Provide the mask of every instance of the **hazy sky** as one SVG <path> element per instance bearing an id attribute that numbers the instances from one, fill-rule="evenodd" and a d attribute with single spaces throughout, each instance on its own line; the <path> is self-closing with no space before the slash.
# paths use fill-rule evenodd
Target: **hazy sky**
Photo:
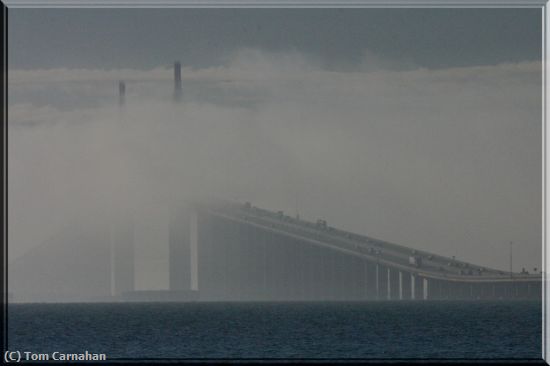
<path id="1" fill-rule="evenodd" d="M 29 69 L 66 67 L 111 69 L 124 68 L 148 69 L 172 63 L 174 59 L 180 59 L 186 65 L 200 68 L 219 65 L 227 61 L 236 50 L 244 47 L 276 52 L 301 52 L 317 60 L 324 69 L 354 69 L 363 63 L 365 49 L 381 58 L 392 68 L 442 68 L 462 66 L 483 65 L 541 59 L 541 10 L 537 9 L 273 9 L 226 9 L 9 9 L 9 56 L 12 67 Z"/>
<path id="2" fill-rule="evenodd" d="M 508 269 L 509 241 L 515 241 L 514 269 L 541 267 L 541 10 L 531 9 L 201 9 L 32 10 L 9 9 L 9 183 L 10 255 L 17 257 L 51 235 L 81 211 L 123 205 L 135 207 L 144 217 L 170 201 L 201 195 L 215 195 L 301 215 L 307 219 L 325 218 L 330 225 L 489 266 Z M 184 101 L 179 105 L 172 104 L 172 65 L 175 59 L 183 63 Z M 128 103 L 123 111 L 117 107 L 118 79 L 127 81 Z"/>

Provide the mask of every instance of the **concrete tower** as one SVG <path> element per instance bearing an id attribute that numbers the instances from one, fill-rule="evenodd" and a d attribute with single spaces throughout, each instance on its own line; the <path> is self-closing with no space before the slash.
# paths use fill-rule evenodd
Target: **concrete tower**
<path id="1" fill-rule="evenodd" d="M 169 288 L 173 291 L 179 291 L 192 289 L 191 240 L 191 221 L 192 213 L 189 207 L 181 206 L 172 210 L 169 229 Z"/>
<path id="2" fill-rule="evenodd" d="M 134 283 L 134 224 L 132 219 L 127 217 L 114 217 L 111 221 L 110 235 L 111 249 L 111 295 L 116 296 L 128 292 L 133 291 L 135 286 Z"/>
<path id="3" fill-rule="evenodd" d="M 181 101 L 182 93 L 181 69 L 181 65 L 179 61 L 178 60 L 174 65 L 174 100 L 177 102 Z"/>
<path id="4" fill-rule="evenodd" d="M 120 81 L 119 84 L 119 105 L 122 106 L 125 104 L 125 100 L 126 88 L 125 83 L 124 81 Z"/>

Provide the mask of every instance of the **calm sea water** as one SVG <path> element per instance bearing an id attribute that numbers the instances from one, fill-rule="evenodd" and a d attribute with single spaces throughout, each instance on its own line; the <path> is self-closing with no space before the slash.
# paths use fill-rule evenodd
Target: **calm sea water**
<path id="1" fill-rule="evenodd" d="M 11 304 L 8 310 L 8 340 L 10 349 L 46 353 L 57 351 L 69 353 L 91 352 L 107 354 L 107 358 L 316 358 L 446 358 L 490 359 L 497 358 L 520 359 L 541 357 L 541 302 L 369 302 L 365 303 L 159 303 L 93 304 Z"/>

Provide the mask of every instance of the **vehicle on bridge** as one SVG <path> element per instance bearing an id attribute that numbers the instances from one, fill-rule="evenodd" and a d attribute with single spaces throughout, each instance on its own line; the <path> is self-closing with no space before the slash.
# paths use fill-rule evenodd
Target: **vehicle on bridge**
<path id="1" fill-rule="evenodd" d="M 410 256 L 409 259 L 409 264 L 413 265 L 417 267 L 421 267 L 422 263 L 422 257 L 418 256 Z"/>

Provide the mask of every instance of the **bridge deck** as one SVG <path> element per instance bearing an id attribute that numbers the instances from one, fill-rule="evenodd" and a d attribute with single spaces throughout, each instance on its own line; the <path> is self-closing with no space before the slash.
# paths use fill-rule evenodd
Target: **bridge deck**
<path id="1" fill-rule="evenodd" d="M 275 232 L 279 234 L 294 237 L 350 254 L 366 258 L 372 261 L 430 278 L 464 282 L 520 282 L 541 280 L 541 275 L 505 272 L 461 261 L 369 237 L 337 229 L 321 224 L 317 224 L 270 211 L 244 204 L 225 203 L 216 205 L 203 206 L 202 209 L 207 209 L 210 213 Z M 421 258 L 422 262 L 420 266 L 409 263 L 409 256 L 416 256 Z"/>

